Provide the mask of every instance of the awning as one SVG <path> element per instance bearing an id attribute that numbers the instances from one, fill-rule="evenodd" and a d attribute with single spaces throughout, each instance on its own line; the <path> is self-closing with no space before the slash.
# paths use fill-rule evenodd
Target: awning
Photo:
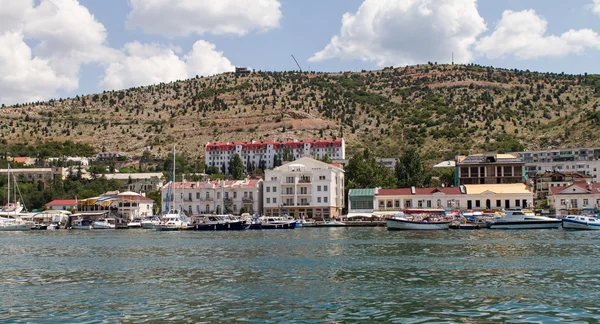
<path id="1" fill-rule="evenodd" d="M 373 213 L 361 212 L 357 212 L 359 213 L 349 213 L 344 217 L 349 218 L 362 217 L 366 217 L 370 218 L 374 216 Z"/>

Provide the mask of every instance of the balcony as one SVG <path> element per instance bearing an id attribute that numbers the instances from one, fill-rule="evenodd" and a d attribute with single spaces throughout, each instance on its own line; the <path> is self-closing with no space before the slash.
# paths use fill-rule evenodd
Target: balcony
<path id="1" fill-rule="evenodd" d="M 296 204 L 298 205 L 296 206 L 310 206 L 310 203 L 308 202 L 301 202 Z"/>
<path id="2" fill-rule="evenodd" d="M 300 179 L 299 178 L 298 183 L 312 183 L 312 180 L 310 179 Z"/>
<path id="3" fill-rule="evenodd" d="M 253 197 L 243 197 L 242 200 L 244 202 L 252 202 L 254 201 Z"/>

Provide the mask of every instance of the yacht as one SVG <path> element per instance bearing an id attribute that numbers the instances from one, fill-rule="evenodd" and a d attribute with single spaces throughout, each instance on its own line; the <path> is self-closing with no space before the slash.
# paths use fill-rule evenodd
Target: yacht
<path id="1" fill-rule="evenodd" d="M 267 217 L 263 216 L 263 217 L 258 218 L 253 221 L 249 228 L 252 229 L 293 229 L 296 227 L 297 221 L 292 219 L 291 220 L 284 217 Z"/>
<path id="2" fill-rule="evenodd" d="M 24 221 L 18 218 L 14 218 L 2 217 L 4 218 L 0 218 L 0 231 L 29 231 L 35 225 L 31 222 Z"/>
<path id="3" fill-rule="evenodd" d="M 76 230 L 90 230 L 91 228 L 92 221 L 89 219 L 76 219 L 78 220 L 74 220 L 71 225 L 71 229 Z"/>
<path id="4" fill-rule="evenodd" d="M 162 216 L 162 220 L 159 224 L 155 225 L 155 229 L 159 231 L 168 231 L 183 230 L 188 229 L 188 220 L 187 216 L 180 211 L 176 209 L 172 209 Z"/>
<path id="5" fill-rule="evenodd" d="M 519 209 L 517 210 L 509 210 L 505 211 L 505 215 L 494 219 L 488 222 L 488 227 L 491 229 L 558 229 L 561 225 L 562 221 L 559 219 L 541 216 L 537 216 L 526 213 Z"/>
<path id="6" fill-rule="evenodd" d="M 562 225 L 564 229 L 570 229 L 591 230 L 600 230 L 600 220 L 598 217 L 590 215 L 566 215 L 562 220 Z"/>
<path id="7" fill-rule="evenodd" d="M 244 220 L 234 218 L 228 215 L 203 215 L 201 216 L 194 217 L 194 221 L 191 223 L 191 227 L 195 230 L 204 231 L 210 231 L 233 230 L 243 230 L 248 228 L 249 224 Z"/>
<path id="8" fill-rule="evenodd" d="M 100 219 L 92 223 L 92 228 L 95 229 L 115 229 L 116 227 L 116 222 L 114 218 L 107 218 L 105 219 Z"/>
<path id="9" fill-rule="evenodd" d="M 142 226 L 142 219 L 140 218 L 134 218 L 133 220 L 127 223 L 127 227 L 130 228 L 141 228 Z"/>
<path id="10" fill-rule="evenodd" d="M 144 218 L 141 222 L 141 227 L 144 229 L 155 229 L 155 226 L 159 224 L 161 220 L 160 221 L 160 217 L 156 216 L 153 216 L 149 218 Z"/>

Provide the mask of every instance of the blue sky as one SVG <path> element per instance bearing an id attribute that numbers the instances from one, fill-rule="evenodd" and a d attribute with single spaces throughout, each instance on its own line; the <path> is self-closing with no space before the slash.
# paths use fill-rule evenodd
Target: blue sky
<path id="1" fill-rule="evenodd" d="M 257 70 L 295 70 L 296 66 L 290 55 L 294 54 L 304 70 L 323 71 L 371 70 L 390 65 L 400 66 L 431 61 L 449 63 L 453 51 L 457 63 L 474 63 L 499 67 L 570 73 L 600 73 L 596 58 L 600 52 L 600 0 L 545 1 L 437 0 L 222 0 L 156 0 L 151 3 L 144 0 L 0 0 L 0 67 L 0 103 L 8 104 L 93 93 L 229 71 L 235 66 L 248 66 Z"/>

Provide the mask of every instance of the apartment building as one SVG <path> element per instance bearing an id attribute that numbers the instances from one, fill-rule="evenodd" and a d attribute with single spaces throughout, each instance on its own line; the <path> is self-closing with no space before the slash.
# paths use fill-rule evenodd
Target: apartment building
<path id="1" fill-rule="evenodd" d="M 574 214 L 578 214 L 583 211 L 587 211 L 596 213 L 600 208 L 600 183 L 587 183 L 584 181 L 578 181 L 567 186 L 553 187 L 550 188 L 550 193 L 548 196 L 548 204 L 551 210 L 557 214 L 561 215 Z"/>
<path id="2" fill-rule="evenodd" d="M 320 219 L 340 216 L 344 205 L 344 170 L 338 166 L 322 162 L 309 157 L 304 157 L 265 172 L 263 204 L 264 204 L 264 214 L 269 216 L 284 215 L 299 217 Z"/>
<path id="3" fill-rule="evenodd" d="M 566 171 L 562 172 L 558 171 L 548 171 L 547 173 L 535 175 L 533 178 L 534 188 L 535 195 L 537 199 L 545 199 L 550 193 L 550 189 L 553 187 L 561 187 L 568 186 L 576 182 L 584 182 L 588 183 L 593 181 L 592 176 L 587 174 L 573 171 Z"/>
<path id="4" fill-rule="evenodd" d="M 308 155 L 315 157 L 322 157 L 326 154 L 332 159 L 345 159 L 345 142 L 343 138 L 341 139 L 311 140 L 275 141 L 266 141 L 262 142 L 254 141 L 249 142 L 221 143 L 207 143 L 205 147 L 205 162 L 207 166 L 215 166 L 228 173 L 229 161 L 235 154 L 239 155 L 246 168 L 250 162 L 256 169 L 263 160 L 267 169 L 273 168 L 274 164 L 274 159 L 276 155 L 282 156 L 284 149 L 289 148 L 294 158 L 297 159 L 303 156 Z"/>
<path id="5" fill-rule="evenodd" d="M 586 174 L 592 176 L 592 182 L 600 182 L 600 148 L 564 148 L 562 149 L 557 149 L 533 151 L 517 152 L 525 163 L 525 171 L 528 177 L 532 177 L 538 174 L 543 174 L 548 171 L 572 171 Z"/>
<path id="6" fill-rule="evenodd" d="M 484 154 L 478 154 L 466 156 L 457 156 L 456 161 L 456 167 L 455 186 L 469 184 L 501 184 L 520 183 L 524 181 L 523 169 L 524 163 L 518 156 L 510 154 L 503 154 L 488 153 Z"/>
<path id="7" fill-rule="evenodd" d="M 184 210 L 189 215 L 212 214 L 218 214 L 229 213 L 238 215 L 242 213 L 259 214 L 262 209 L 262 188 L 263 180 L 245 179 L 247 180 L 222 180 L 198 182 L 175 182 L 172 187 L 170 183 L 163 186 L 161 190 L 163 211 L 169 208 L 176 208 Z M 169 188 L 171 188 L 171 193 L 167 204 L 167 199 Z"/>
<path id="8" fill-rule="evenodd" d="M 122 183 L 124 188 L 129 191 L 138 192 L 146 192 L 150 191 L 159 190 L 164 184 L 164 175 L 160 171 L 155 173 L 124 173 L 104 174 L 103 176 L 107 179 L 113 179 L 118 180 Z"/>
<path id="9" fill-rule="evenodd" d="M 68 174 L 68 170 L 66 168 L 58 167 L 54 167 L 50 168 L 31 168 L 13 169 L 15 168 L 7 169 L 0 169 L 0 175 L 7 175 L 10 170 L 11 177 L 13 176 L 20 182 L 28 182 L 32 183 L 40 181 L 44 182 L 48 182 L 52 181 L 56 179 L 65 179 Z"/>

